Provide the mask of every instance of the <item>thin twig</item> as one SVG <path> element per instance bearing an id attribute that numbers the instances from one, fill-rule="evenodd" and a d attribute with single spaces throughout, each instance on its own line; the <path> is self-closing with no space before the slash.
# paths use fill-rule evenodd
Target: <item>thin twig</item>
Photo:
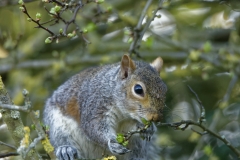
<path id="1" fill-rule="evenodd" d="M 38 134 L 38 138 L 35 138 L 33 142 L 32 142 L 27 150 L 27 152 L 32 148 L 36 146 L 37 143 L 41 140 L 45 138 L 47 138 L 45 131 L 44 131 L 42 126 L 39 120 L 39 111 L 36 111 L 30 110 L 29 114 L 32 121 L 35 126 L 37 134 Z M 22 93 L 23 93 L 25 106 L 26 106 L 30 109 L 32 108 L 31 103 L 29 96 L 29 93 L 25 88 Z M 48 153 L 51 158 L 52 159 L 56 159 L 56 157 L 53 151 L 52 152 L 48 152 Z"/>
<path id="2" fill-rule="evenodd" d="M 143 21 L 147 11 L 150 6 L 152 2 L 152 0 L 148 0 L 144 8 L 140 17 L 137 25 L 134 29 L 134 34 L 133 32 L 134 38 L 133 36 L 133 41 L 130 46 L 129 51 L 130 55 L 132 55 L 132 53 L 136 54 L 139 58 L 140 56 L 136 50 L 136 45 L 139 40 L 141 27 Z"/>
<path id="3" fill-rule="evenodd" d="M 24 8 L 22 12 L 26 14 L 28 17 L 29 18 L 35 23 L 39 26 L 36 27 L 44 29 L 46 31 L 53 36 L 54 36 L 54 33 L 47 28 L 46 28 L 39 23 L 39 20 L 34 20 L 29 14 L 25 5 L 23 3 L 22 7 Z"/>
<path id="4" fill-rule="evenodd" d="M 27 112 L 29 112 L 29 109 L 25 106 L 21 106 L 6 104 L 2 104 L 0 101 L 0 108 L 4 109 L 15 110 Z"/>
<path id="5" fill-rule="evenodd" d="M 67 21 L 64 29 L 63 34 L 65 35 L 68 33 L 66 33 L 68 28 L 71 23 L 74 23 L 78 12 L 80 9 L 81 7 L 82 9 L 83 5 L 81 1 L 78 2 L 80 3 L 78 3 L 76 8 L 75 8 L 73 16 L 71 20 Z M 76 23 L 75 24 L 76 26 Z"/>
<path id="6" fill-rule="evenodd" d="M 238 75 L 236 74 L 234 74 L 230 82 L 225 95 L 224 94 L 223 101 L 226 102 L 229 100 L 229 99 L 233 89 L 238 80 Z"/>
<path id="7" fill-rule="evenodd" d="M 3 145 L 16 150 L 17 148 L 15 146 L 5 143 L 1 141 L 0 140 L 0 145 Z"/>
<path id="8" fill-rule="evenodd" d="M 128 141 L 131 137 L 133 135 L 138 133 L 142 133 L 146 131 L 152 124 L 147 124 L 149 125 L 146 125 L 142 128 L 138 128 L 137 130 L 129 131 L 125 134 L 124 135 L 125 141 Z"/>
<path id="9" fill-rule="evenodd" d="M 234 147 L 233 146 L 225 137 L 221 136 L 214 132 L 210 130 L 201 124 L 197 122 L 195 122 L 191 120 L 182 120 L 181 122 L 167 123 L 158 123 L 159 126 L 168 126 L 178 130 L 184 130 L 189 126 L 194 125 L 200 127 L 205 133 L 206 134 L 208 133 L 213 136 L 217 138 L 226 144 L 240 159 L 240 152 Z M 179 126 L 184 125 L 186 125 L 183 128 Z"/>
<path id="10" fill-rule="evenodd" d="M 66 6 L 65 5 L 65 4 L 60 2 L 56 0 L 50 0 L 53 2 L 57 4 L 62 7 Z"/>
<path id="11" fill-rule="evenodd" d="M 156 14 L 161 7 L 163 1 L 161 0 L 159 0 L 159 4 L 157 8 L 153 13 L 153 16 L 148 20 L 143 29 L 142 31 L 141 29 L 142 23 L 145 17 L 146 13 L 152 2 L 152 0 L 148 0 L 144 8 L 140 17 L 137 25 L 134 29 L 133 36 L 133 41 L 130 46 L 129 50 L 129 54 L 132 55 L 133 53 L 136 54 L 137 57 L 141 57 L 138 51 L 137 51 L 139 48 L 143 37 L 145 33 L 156 16 Z"/>
<path id="12" fill-rule="evenodd" d="M 67 23 L 60 15 L 59 13 L 55 14 L 54 13 L 50 13 L 50 12 L 44 5 L 44 9 L 48 12 L 47 13 L 53 16 L 54 18 L 55 16 L 55 18 L 51 20 L 56 20 L 58 23 L 59 18 L 65 25 Z M 42 23 L 45 24 L 47 23 Z"/>
<path id="13" fill-rule="evenodd" d="M 158 8 L 154 10 L 152 17 L 148 20 L 144 27 L 144 28 L 141 32 L 139 39 L 139 40 L 136 45 L 137 48 L 139 48 L 142 41 L 141 41 L 145 33 L 148 29 L 151 23 L 154 19 L 156 16 L 157 12 L 161 9 L 163 1 L 161 0 L 159 2 Z"/>
<path id="14" fill-rule="evenodd" d="M 52 19 L 50 20 L 49 20 L 45 22 L 41 23 L 41 25 L 44 25 L 51 22 L 55 20 L 56 19 Z M 44 8 L 45 8 L 45 7 L 44 6 Z"/>
<path id="15" fill-rule="evenodd" d="M 22 156 L 25 157 L 30 150 L 36 147 L 37 144 L 43 139 L 44 139 L 44 136 L 40 136 L 40 137 L 35 138 L 33 142 L 31 142 L 31 143 L 28 147 L 26 151 L 23 153 L 26 154 Z"/>
<path id="16" fill-rule="evenodd" d="M 200 105 L 200 112 L 201 114 L 199 120 L 200 125 L 201 123 L 206 121 L 205 116 L 205 109 L 201 101 L 196 93 L 197 92 L 193 92 L 195 91 L 188 85 L 187 85 L 190 90 L 195 96 L 197 100 Z"/>
<path id="17" fill-rule="evenodd" d="M 8 153 L 2 153 L 0 154 L 0 158 L 3 158 L 13 156 L 19 156 L 20 154 L 16 152 L 10 152 Z"/>

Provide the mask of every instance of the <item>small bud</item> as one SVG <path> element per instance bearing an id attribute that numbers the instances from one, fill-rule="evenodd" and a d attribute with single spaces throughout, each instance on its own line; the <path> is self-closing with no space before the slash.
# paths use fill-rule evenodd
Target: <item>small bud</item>
<path id="1" fill-rule="evenodd" d="M 54 12 L 58 12 L 62 9 L 61 8 L 60 6 L 55 6 L 54 10 L 56 11 Z"/>
<path id="2" fill-rule="evenodd" d="M 130 37 L 127 42 L 128 43 L 132 43 L 133 39 L 134 38 Z"/>
<path id="3" fill-rule="evenodd" d="M 27 18 L 27 21 L 31 22 L 33 20 L 31 18 Z"/>
<path id="4" fill-rule="evenodd" d="M 42 0 L 42 2 L 47 3 L 49 3 L 49 0 Z"/>
<path id="5" fill-rule="evenodd" d="M 59 30 L 60 35 L 61 34 L 63 33 L 63 29 L 61 27 Z"/>
<path id="6" fill-rule="evenodd" d="M 32 130 L 36 130 L 36 126 L 33 124 L 32 123 L 31 128 Z"/>
<path id="7" fill-rule="evenodd" d="M 74 37 L 74 34 L 70 33 L 68 33 L 67 37 L 70 38 Z"/>
<path id="8" fill-rule="evenodd" d="M 121 144 L 126 147 L 127 146 L 129 141 L 125 141 Z"/>
<path id="9" fill-rule="evenodd" d="M 19 7 L 19 8 L 23 13 L 25 11 L 24 7 Z"/>
<path id="10" fill-rule="evenodd" d="M 45 39 L 45 43 L 47 44 L 52 42 L 52 37 L 49 37 Z"/>
<path id="11" fill-rule="evenodd" d="M 39 20 L 41 19 L 41 14 L 39 13 L 36 14 L 36 19 Z"/>
<path id="12" fill-rule="evenodd" d="M 54 6 L 52 9 L 51 7 L 50 13 L 56 15 L 56 12 Z M 51 16 L 52 16 L 52 15 L 51 14 Z"/>
<path id="13" fill-rule="evenodd" d="M 120 133 L 119 134 L 118 132 L 117 137 L 116 139 L 118 143 L 122 144 L 124 141 L 124 135 Z"/>
<path id="14" fill-rule="evenodd" d="M 110 5 L 108 8 L 107 6 L 107 11 L 110 12 L 112 11 L 112 7 Z"/>
<path id="15" fill-rule="evenodd" d="M 83 29 L 83 33 L 87 33 L 89 31 L 87 29 Z"/>
<path id="16" fill-rule="evenodd" d="M 131 34 L 130 30 L 125 30 L 124 33 L 126 35 L 130 35 Z"/>
<path id="17" fill-rule="evenodd" d="M 24 4 L 23 0 L 19 0 L 18 3 L 18 4 L 23 5 L 24 5 Z"/>
<path id="18" fill-rule="evenodd" d="M 57 45 L 59 43 L 59 39 L 57 37 L 56 41 Z"/>
<path id="19" fill-rule="evenodd" d="M 103 0 L 96 0 L 95 2 L 99 4 L 103 3 L 105 1 Z"/>
<path id="20" fill-rule="evenodd" d="M 76 36 L 76 31 L 75 30 L 72 32 L 73 36 Z"/>

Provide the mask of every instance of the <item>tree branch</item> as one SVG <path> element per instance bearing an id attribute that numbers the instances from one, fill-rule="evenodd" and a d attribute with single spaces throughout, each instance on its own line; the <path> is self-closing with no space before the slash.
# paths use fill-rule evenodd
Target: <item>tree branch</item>
<path id="1" fill-rule="evenodd" d="M 10 152 L 8 153 L 2 153 L 0 154 L 0 158 L 2 158 L 14 156 L 19 156 L 20 154 L 16 152 Z"/>
<path id="2" fill-rule="evenodd" d="M 15 110 L 20 111 L 29 112 L 29 109 L 25 106 L 19 106 L 7 104 L 2 104 L 0 101 L 0 108 L 4 109 Z"/>
<path id="3" fill-rule="evenodd" d="M 133 34 L 133 42 L 131 44 L 128 53 L 129 51 L 130 57 L 133 53 L 134 54 L 138 57 L 141 57 L 138 51 L 138 50 L 140 47 L 141 42 L 143 37 L 145 33 L 149 27 L 151 23 L 154 19 L 156 15 L 156 14 L 161 7 L 162 3 L 162 0 L 159 0 L 159 4 L 157 8 L 153 13 L 153 16 L 148 20 L 143 29 L 142 31 L 141 28 L 141 27 L 147 11 L 150 6 L 152 2 L 152 0 L 148 0 L 144 8 L 140 17 L 137 25 L 134 29 Z"/>
<path id="4" fill-rule="evenodd" d="M 190 86 L 188 86 L 190 90 L 195 96 L 200 105 L 201 114 L 198 122 L 195 122 L 191 120 L 183 120 L 179 122 L 167 123 L 160 123 L 160 122 L 156 125 L 161 126 L 167 126 L 171 127 L 176 130 L 180 130 L 184 131 L 188 126 L 196 126 L 200 127 L 203 131 L 202 133 L 193 129 L 191 130 L 201 135 L 209 134 L 215 137 L 220 140 L 224 143 L 240 158 L 240 153 L 227 139 L 223 136 L 221 136 L 213 131 L 205 127 L 202 123 L 204 120 L 205 122 L 205 109 L 197 94 L 193 90 Z M 182 128 L 181 125 L 184 125 Z"/>
<path id="5" fill-rule="evenodd" d="M 0 145 L 3 145 L 13 149 L 17 149 L 15 146 L 5 143 L 1 141 L 0 140 Z"/>
<path id="6" fill-rule="evenodd" d="M 213 136 L 225 143 L 240 159 L 240 152 L 234 147 L 232 145 L 229 141 L 224 138 L 226 137 L 221 136 L 214 132 L 210 130 L 198 122 L 195 122 L 191 120 L 182 120 L 181 122 L 167 123 L 158 123 L 158 126 L 168 126 L 173 128 L 177 130 L 181 130 L 184 131 L 187 127 L 192 125 L 200 127 L 204 132 L 204 134 L 207 134 L 208 133 Z M 184 127 L 180 127 L 181 125 L 185 125 Z"/>
<path id="7" fill-rule="evenodd" d="M 19 145 L 21 141 L 24 137 L 24 126 L 22 121 L 20 115 L 19 111 L 14 110 L 8 110 L 0 109 L 0 113 L 2 114 L 3 121 L 5 122 L 12 137 L 15 142 L 15 144 Z M 13 104 L 8 93 L 5 88 L 1 78 L 1 75 L 0 78 L 0 102 L 3 104 L 13 105 Z M 30 151 L 29 154 L 28 153 L 27 158 L 39 159 L 36 151 L 34 149 L 31 153 Z"/>

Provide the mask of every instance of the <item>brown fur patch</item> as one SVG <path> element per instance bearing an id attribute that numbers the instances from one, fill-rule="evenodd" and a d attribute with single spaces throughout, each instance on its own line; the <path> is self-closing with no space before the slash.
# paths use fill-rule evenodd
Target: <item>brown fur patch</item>
<path id="1" fill-rule="evenodd" d="M 70 116 L 75 119 L 79 124 L 80 122 L 80 108 L 78 104 L 77 100 L 74 96 L 74 98 L 70 99 L 67 104 L 66 109 L 66 114 Z"/>

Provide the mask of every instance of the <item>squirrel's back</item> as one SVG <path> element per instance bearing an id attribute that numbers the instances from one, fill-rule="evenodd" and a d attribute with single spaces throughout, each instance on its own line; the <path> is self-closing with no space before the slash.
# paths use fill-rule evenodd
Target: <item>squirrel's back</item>
<path id="1" fill-rule="evenodd" d="M 135 130 L 143 126 L 142 119 L 150 121 L 159 121 L 162 117 L 162 110 L 164 106 L 165 95 L 167 88 L 159 76 L 159 72 L 162 66 L 162 62 L 160 58 L 157 59 L 150 65 L 144 62 L 133 61 L 125 54 L 120 63 L 87 69 L 72 77 L 62 85 L 53 93 L 52 97 L 47 100 L 44 112 L 44 122 L 50 127 L 49 131 L 50 141 L 55 148 L 56 154 L 59 159 L 65 159 L 74 157 L 83 158 L 102 158 L 103 155 L 116 155 L 121 159 L 144 159 L 148 157 L 157 157 L 151 148 L 155 148 L 152 142 L 141 139 L 139 135 L 134 135 L 129 142 L 128 148 L 124 147 L 116 141 L 117 133 L 126 133 L 131 130 Z M 146 132 L 145 136 L 150 139 L 156 128 L 153 123 Z"/>

